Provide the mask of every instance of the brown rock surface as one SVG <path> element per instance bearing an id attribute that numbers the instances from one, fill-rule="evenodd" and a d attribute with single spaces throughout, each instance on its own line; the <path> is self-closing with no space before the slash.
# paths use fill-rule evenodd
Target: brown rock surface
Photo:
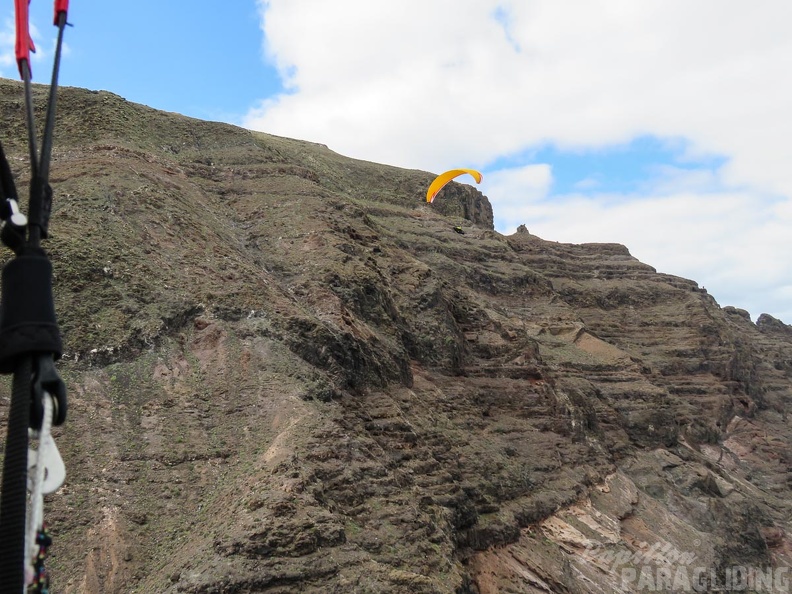
<path id="1" fill-rule="evenodd" d="M 46 502 L 54 539 L 49 567 L 57 593 L 317 593 L 639 592 L 627 570 L 673 568 L 789 567 L 792 562 L 792 426 L 792 327 L 763 314 L 755 325 L 743 310 L 720 306 L 693 281 L 658 273 L 616 244 L 558 244 L 522 231 L 506 238 L 493 230 L 490 202 L 473 188 L 455 183 L 430 207 L 421 201 L 432 174 L 347 159 L 319 145 L 158 112 L 103 92 L 63 89 L 51 181 L 56 193 L 48 248 L 54 265 L 56 305 L 67 350 L 59 367 L 70 389 L 70 417 L 55 436 L 67 464 L 67 484 Z M 20 87 L 2 81 L 0 99 L 4 142 L 20 184 L 27 178 Z M 9 387 L 3 386 L 0 412 L 7 415 Z"/>

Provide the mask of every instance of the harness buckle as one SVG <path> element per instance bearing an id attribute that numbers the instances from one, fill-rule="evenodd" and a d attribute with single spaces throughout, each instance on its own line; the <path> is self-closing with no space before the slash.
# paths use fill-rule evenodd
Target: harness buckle
<path id="1" fill-rule="evenodd" d="M 27 217 L 20 211 L 18 203 L 15 198 L 7 198 L 4 203 L 0 204 L 0 217 L 4 222 L 0 235 L 0 240 L 17 254 L 25 240 L 25 231 L 28 221 Z"/>
<path id="2" fill-rule="evenodd" d="M 66 418 L 67 408 L 67 402 L 66 387 L 56 370 L 52 354 L 48 353 L 34 355 L 34 363 L 31 400 L 30 427 L 37 431 L 41 429 L 44 417 L 44 398 L 52 396 L 54 408 L 53 415 L 53 425 L 57 426 L 63 424 Z"/>

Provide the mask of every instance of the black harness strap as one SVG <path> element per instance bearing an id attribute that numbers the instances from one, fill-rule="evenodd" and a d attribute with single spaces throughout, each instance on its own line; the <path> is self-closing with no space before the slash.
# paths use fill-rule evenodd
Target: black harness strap
<path id="1" fill-rule="evenodd" d="M 21 594 L 25 589 L 26 548 L 25 543 L 27 498 L 28 428 L 41 429 L 45 398 L 52 395 L 55 407 L 54 425 L 64 423 L 66 415 L 66 389 L 55 368 L 54 361 L 62 356 L 62 342 L 55 315 L 52 288 L 52 266 L 46 253 L 39 245 L 47 236 L 52 194 L 48 181 L 55 115 L 55 100 L 63 34 L 67 16 L 68 0 L 55 0 L 55 24 L 59 30 L 41 152 L 39 156 L 36 146 L 29 53 L 34 48 L 28 29 L 28 0 L 16 0 L 17 59 L 24 84 L 29 139 L 31 178 L 28 209 L 29 220 L 19 212 L 13 178 L 8 162 L 0 146 L 0 184 L 3 200 L 0 210 L 3 226 L 0 239 L 16 256 L 3 267 L 0 300 L 0 373 L 13 373 L 13 389 L 8 421 L 0 503 L 0 594 Z"/>

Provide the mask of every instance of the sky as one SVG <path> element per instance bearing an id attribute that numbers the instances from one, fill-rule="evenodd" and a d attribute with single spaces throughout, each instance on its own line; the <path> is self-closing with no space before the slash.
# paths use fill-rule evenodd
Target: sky
<path id="1" fill-rule="evenodd" d="M 568 243 L 613 242 L 625 244 L 633 256 L 662 272 L 694 280 L 720 303 L 748 310 L 754 320 L 763 312 L 792 324 L 792 260 L 788 246 L 792 221 L 792 34 L 792 3 L 787 0 L 499 0 L 192 0 L 138 0 L 128 3 L 99 0 L 71 0 L 60 82 L 64 85 L 111 91 L 133 102 L 202 119 L 222 121 L 278 135 L 318 142 L 345 156 L 436 173 L 456 167 L 479 169 L 485 176 L 479 187 L 493 205 L 496 230 L 509 235 L 521 224 L 543 239 Z M 34 82 L 48 83 L 55 35 L 50 2 L 31 1 L 31 30 L 38 49 L 32 60 Z M 0 77 L 18 78 L 13 52 L 13 2 L 6 0 L 0 14 Z"/>

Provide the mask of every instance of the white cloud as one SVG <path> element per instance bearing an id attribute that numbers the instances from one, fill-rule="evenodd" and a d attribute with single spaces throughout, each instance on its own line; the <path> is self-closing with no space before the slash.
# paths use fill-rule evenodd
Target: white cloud
<path id="1" fill-rule="evenodd" d="M 505 230 L 522 222 L 545 238 L 567 241 L 617 241 L 626 244 L 637 257 L 659 269 L 700 281 L 722 302 L 792 317 L 790 307 L 780 298 L 792 285 L 792 269 L 782 262 L 787 251 L 792 192 L 792 170 L 787 159 L 792 131 L 792 83 L 786 75 L 792 65 L 792 3 L 782 0 L 747 3 L 741 0 L 458 0 L 405 0 L 395 4 L 362 0 L 259 0 L 267 55 L 278 67 L 289 92 L 269 99 L 250 113 L 245 125 L 276 134 L 321 142 L 347 156 L 433 171 L 459 166 L 483 168 L 501 158 L 552 143 L 559 149 L 597 149 L 643 136 L 682 140 L 690 158 L 717 154 L 726 160 L 717 172 L 669 167 L 652 173 L 638 196 L 589 194 L 598 187 L 607 192 L 607 180 L 591 175 L 576 187 L 587 194 L 539 199 L 552 190 L 550 169 L 531 168 L 485 175 L 485 189 Z M 751 286 L 765 290 L 765 300 Z"/>
<path id="2" fill-rule="evenodd" d="M 753 6 L 737 0 L 648 0 L 638 3 L 621 0 L 534 1 L 462 0 L 405 0 L 397 4 L 347 0 L 325 3 L 314 0 L 271 0 L 261 3 L 268 53 L 279 67 L 292 94 L 282 95 L 251 116 L 247 124 L 277 133 L 324 141 L 343 153 L 406 166 L 443 167 L 471 161 L 484 162 L 496 156 L 549 140 L 564 146 L 595 146 L 629 139 L 640 133 L 686 137 L 699 149 L 737 156 L 734 177 L 747 176 L 765 160 L 752 156 L 753 139 L 780 149 L 782 132 L 792 132 L 787 114 L 792 88 L 783 75 L 792 60 L 792 36 L 787 35 L 792 5 L 784 0 L 770 0 Z M 775 182 L 792 187 L 792 179 L 783 174 Z"/>
<path id="3" fill-rule="evenodd" d="M 0 77 L 19 79 L 19 74 L 15 52 L 16 31 L 14 19 L 5 18 L 0 29 Z M 35 52 L 30 53 L 31 70 L 34 75 L 34 80 L 49 81 L 49 73 L 43 73 L 48 66 L 48 62 L 54 54 L 55 40 L 43 39 L 39 30 L 34 23 L 30 22 L 28 27 L 35 46 Z M 69 51 L 64 43 L 64 55 Z"/>
<path id="4" fill-rule="evenodd" d="M 16 69 L 15 46 L 15 27 L 13 19 L 5 18 L 0 29 L 0 76 L 8 77 L 12 77 L 12 71 Z"/>
<path id="5" fill-rule="evenodd" d="M 499 170 L 486 176 L 483 180 L 480 190 L 488 196 L 493 196 L 493 207 L 505 210 L 510 210 L 535 201 L 546 196 L 552 182 L 552 174 L 551 167 L 547 164 L 532 164 L 519 167 Z"/>

